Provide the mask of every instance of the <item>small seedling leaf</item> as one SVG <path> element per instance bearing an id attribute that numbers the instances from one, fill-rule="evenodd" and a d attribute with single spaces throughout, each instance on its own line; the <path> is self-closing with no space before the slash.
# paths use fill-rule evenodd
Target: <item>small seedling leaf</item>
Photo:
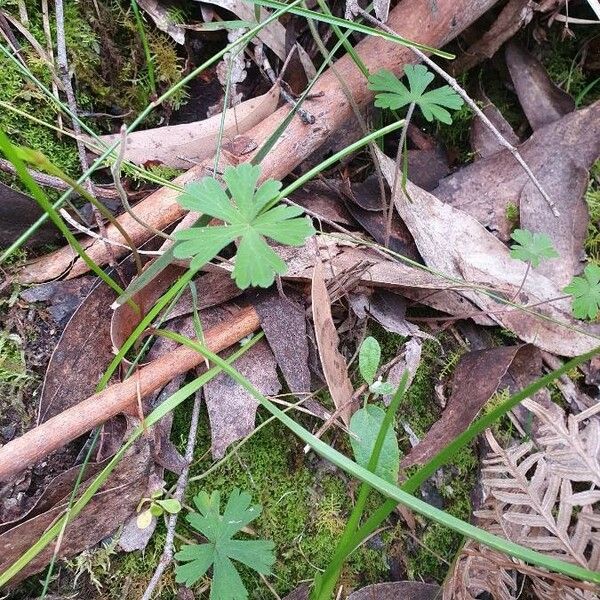
<path id="1" fill-rule="evenodd" d="M 573 296 L 572 307 L 573 314 L 576 318 L 592 320 L 596 318 L 600 309 L 600 267 L 595 264 L 589 264 L 585 267 L 583 277 L 574 277 L 570 284 L 564 288 L 565 292 Z"/>
<path id="2" fill-rule="evenodd" d="M 226 192 L 214 178 L 205 177 L 198 182 L 188 184 L 185 192 L 177 199 L 182 207 L 220 219 L 226 225 L 193 227 L 176 233 L 177 243 L 174 248 L 174 256 L 178 258 L 191 258 L 191 268 L 199 268 L 217 256 L 219 252 L 234 241 L 239 242 L 232 276 L 241 290 L 250 286 L 269 287 L 273 282 L 276 274 L 283 274 L 287 269 L 285 263 L 266 242 L 268 238 L 285 245 L 300 246 L 315 230 L 300 208 L 278 204 L 271 206 L 278 196 L 281 183 L 271 179 L 257 187 L 261 167 L 245 163 L 234 167 L 229 167 L 224 170 L 223 178 L 228 187 Z"/>
<path id="3" fill-rule="evenodd" d="M 394 386 L 390 382 L 374 381 L 369 387 L 369 391 L 374 394 L 380 396 L 391 395 L 395 390 Z"/>
<path id="4" fill-rule="evenodd" d="M 560 256 L 553 246 L 552 241 L 548 235 L 544 233 L 535 233 L 525 229 L 517 229 L 512 233 L 511 237 L 516 243 L 511 246 L 511 257 L 515 259 L 530 263 L 532 267 L 536 268 L 544 260 L 555 258 Z"/>
<path id="5" fill-rule="evenodd" d="M 445 108 L 457 109 L 462 106 L 463 100 L 451 87 L 447 85 L 425 92 L 426 89 L 435 77 L 424 65 L 407 65 L 404 70 L 409 83 L 409 89 L 390 71 L 383 69 L 370 76 L 368 88 L 376 92 L 375 106 L 395 110 L 414 103 L 419 107 L 424 117 L 430 122 L 436 119 L 447 124 L 452 124 L 451 114 Z"/>
<path id="6" fill-rule="evenodd" d="M 382 424 L 385 417 L 385 411 L 374 405 L 368 405 L 353 414 L 350 424 L 351 444 L 356 462 L 361 466 L 367 468 Z M 375 469 L 375 474 L 396 485 L 399 471 L 399 448 L 394 429 L 391 425 L 386 432 L 383 444 L 377 465 Z"/>
<path id="7" fill-rule="evenodd" d="M 380 362 L 381 352 L 380 345 L 374 337 L 368 336 L 362 343 L 359 352 L 359 370 L 364 380 L 369 384 L 373 384 Z"/>
<path id="8" fill-rule="evenodd" d="M 143 511 L 137 516 L 136 522 L 138 529 L 146 529 L 152 522 L 153 516 L 149 508 Z"/>
<path id="9" fill-rule="evenodd" d="M 179 501 L 175 499 L 166 499 L 162 500 L 158 500 L 156 503 L 166 512 L 170 514 L 178 514 L 181 510 L 181 505 Z"/>
<path id="10" fill-rule="evenodd" d="M 233 489 L 222 515 L 220 513 L 220 492 L 214 492 L 209 496 L 205 491 L 198 494 L 193 501 L 199 513 L 190 513 L 186 517 L 191 526 L 207 538 L 209 543 L 186 545 L 174 556 L 180 562 L 176 568 L 176 581 L 190 587 L 202 577 L 213 566 L 210 600 L 245 600 L 248 595 L 233 560 L 240 562 L 261 574 L 269 574 L 275 560 L 273 542 L 261 540 L 237 540 L 232 537 L 260 515 L 262 510 L 260 505 L 251 505 L 251 498 L 248 493 Z"/>

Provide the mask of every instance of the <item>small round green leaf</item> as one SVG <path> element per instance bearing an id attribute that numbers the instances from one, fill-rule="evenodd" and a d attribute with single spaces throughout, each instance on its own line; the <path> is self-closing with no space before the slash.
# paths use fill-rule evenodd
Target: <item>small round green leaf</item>
<path id="1" fill-rule="evenodd" d="M 359 355 L 359 370 L 364 380 L 369 384 L 373 384 L 380 360 L 381 354 L 381 350 L 379 344 L 375 338 L 369 335 L 363 342 L 360 348 Z"/>

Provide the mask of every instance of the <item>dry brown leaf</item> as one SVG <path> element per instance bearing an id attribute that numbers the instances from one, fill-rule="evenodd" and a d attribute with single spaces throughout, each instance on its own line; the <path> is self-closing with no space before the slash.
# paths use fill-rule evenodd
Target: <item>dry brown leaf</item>
<path id="1" fill-rule="evenodd" d="M 522 350 L 524 346 L 505 346 L 486 350 L 471 352 L 462 357 L 457 367 L 452 380 L 452 391 L 446 407 L 440 418 L 432 426 L 425 436 L 403 459 L 401 465 L 405 468 L 418 464 L 424 464 L 466 429 L 496 391 L 501 381 L 517 354 Z"/>
<path id="2" fill-rule="evenodd" d="M 532 20 L 535 3 L 531 0 L 510 0 L 503 9 L 496 20 L 480 39 L 469 47 L 452 65 L 452 73 L 456 74 L 470 69 L 487 58 L 491 58 L 501 47 L 511 37 Z"/>
<path id="3" fill-rule="evenodd" d="M 505 51 L 506 63 L 520 103 L 532 129 L 537 130 L 558 120 L 575 109 L 575 101 L 571 96 L 553 83 L 542 64 L 519 43 L 512 39 L 507 45 Z"/>
<path id="4" fill-rule="evenodd" d="M 259 404 L 252 395 L 225 373 L 221 373 L 204 386 L 205 397 L 211 429 L 211 449 L 213 458 L 218 459 L 223 457 L 229 445 L 251 433 L 254 429 L 256 411 Z M 279 392 L 281 388 L 276 369 L 277 363 L 267 343 L 262 339 L 247 352 L 233 363 L 233 367 L 246 378 L 264 395 L 273 395 Z"/>
<path id="5" fill-rule="evenodd" d="M 339 340 L 331 314 L 330 299 L 325 282 L 321 261 L 318 258 L 314 265 L 311 291 L 313 319 L 318 350 L 324 375 L 336 409 L 341 410 L 340 415 L 346 425 L 349 425 L 351 415 L 357 407 L 356 402 L 352 400 L 353 388 L 349 378 L 346 362 L 338 349 Z"/>
<path id="6" fill-rule="evenodd" d="M 209 157 L 215 152 L 221 126 L 221 113 L 200 121 L 136 131 L 127 136 L 124 158 L 137 164 L 143 164 L 148 161 L 158 161 L 171 167 L 187 169 Z M 274 112 L 279 100 L 279 86 L 275 85 L 270 91 L 265 94 L 241 103 L 227 110 L 224 121 L 223 139 L 227 141 L 248 131 Z M 111 144 L 121 139 L 119 134 L 99 136 L 105 144 Z M 98 152 L 97 142 L 91 138 L 84 137 L 84 141 L 90 150 Z"/>
<path id="7" fill-rule="evenodd" d="M 379 583 L 367 586 L 352 593 L 348 596 L 348 600 L 435 600 L 439 598 L 440 594 L 440 589 L 438 585 L 414 581 L 396 581 L 392 582 Z"/>
<path id="8" fill-rule="evenodd" d="M 77 517 L 66 529 L 60 546 L 59 557 L 76 554 L 96 544 L 116 530 L 134 510 L 147 487 L 150 464 L 150 453 L 148 440 L 142 438 L 130 449 L 119 463 L 107 481 Z M 43 512 L 23 521 L 0 536 L 0 572 L 3 572 L 30 548 L 56 519 L 63 514 L 69 502 L 71 487 L 65 497 Z M 55 547 L 51 543 L 11 580 L 11 584 L 17 583 L 26 577 L 41 570 L 51 560 Z M 92 481 L 92 476 L 80 486 L 80 490 L 84 491 Z"/>
<path id="9" fill-rule="evenodd" d="M 486 158 L 495 154 L 505 148 L 498 140 L 498 138 L 492 133 L 487 125 L 477 116 L 475 116 L 471 127 L 470 136 L 470 143 L 473 150 L 479 158 Z M 497 108 L 481 89 L 476 98 L 476 99 L 483 103 L 482 111 L 503 136 L 508 141 L 514 146 L 518 145 L 520 141 L 512 127 Z M 425 189 L 419 182 L 411 178 L 414 183 Z"/>
<path id="10" fill-rule="evenodd" d="M 530 271 L 516 302 L 536 306 L 529 310 L 509 308 L 505 304 L 468 286 L 477 286 L 493 290 L 495 294 L 503 294 L 508 298 L 514 297 L 521 287 L 527 267 L 524 263 L 511 258 L 509 249 L 471 216 L 439 200 L 434 196 L 415 186 L 408 181 L 409 201 L 400 190 L 394 200 L 396 209 L 413 235 L 420 253 L 428 267 L 451 278 L 465 281 L 465 288 L 459 291 L 499 324 L 512 331 L 522 339 L 552 353 L 567 356 L 575 356 L 589 351 L 599 345 L 598 327 L 574 321 L 570 315 L 571 307 L 560 287 L 534 269 Z M 393 160 L 379 152 L 382 170 L 389 183 L 393 181 L 395 164 Z"/>
<path id="11" fill-rule="evenodd" d="M 23 232 L 39 219 L 44 213 L 33 198 L 0 182 L 0 246 L 7 247 L 19 238 Z M 26 243 L 30 247 L 55 242 L 61 237 L 59 231 L 47 220 Z"/>
<path id="12" fill-rule="evenodd" d="M 588 107 L 571 113 L 549 125 L 536 131 L 518 150 L 556 204 L 561 214 L 560 218 L 556 218 L 539 192 L 533 188 L 529 178 L 507 149 L 464 167 L 442 181 L 433 192 L 437 198 L 475 217 L 482 225 L 506 242 L 513 228 L 507 216 L 507 206 L 512 205 L 519 207 L 521 226 L 535 231 L 547 233 L 560 253 L 560 258 L 543 264 L 541 269 L 555 269 L 561 264 L 563 277 L 579 266 L 587 224 L 587 209 L 583 196 L 587 183 L 587 172 L 600 154 L 600 101 Z"/>

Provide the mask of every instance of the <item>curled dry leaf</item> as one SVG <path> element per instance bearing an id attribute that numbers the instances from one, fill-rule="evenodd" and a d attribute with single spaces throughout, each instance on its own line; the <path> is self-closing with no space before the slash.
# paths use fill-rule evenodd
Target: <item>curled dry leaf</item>
<path id="1" fill-rule="evenodd" d="M 506 63 L 521 105 L 529 123 L 534 131 L 552 123 L 575 110 L 575 101 L 570 95 L 553 83 L 542 64 L 533 56 L 517 41 L 511 40 L 507 45 L 505 51 Z"/>
<path id="2" fill-rule="evenodd" d="M 210 157 L 215 152 L 221 126 L 222 114 L 217 114 L 204 120 L 194 122 L 136 131 L 127 136 L 124 159 L 142 165 L 148 161 L 158 161 L 165 165 L 177 168 L 186 169 Z M 223 136 L 226 141 L 233 139 L 237 135 L 245 133 L 258 124 L 275 111 L 279 100 L 279 86 L 277 85 L 264 95 L 245 101 L 226 111 L 224 122 Z M 99 136 L 101 140 L 108 145 L 120 140 L 120 134 Z M 92 138 L 84 137 L 83 141 L 91 151 L 98 152 L 97 142 Z"/>
<path id="3" fill-rule="evenodd" d="M 589 351 L 598 345 L 598 327 L 575 322 L 570 315 L 570 306 L 560 287 L 533 269 L 524 280 L 526 266 L 510 257 L 509 249 L 471 216 L 439 200 L 434 196 L 408 182 L 408 192 L 412 201 L 408 201 L 400 191 L 394 199 L 396 208 L 411 232 L 421 255 L 429 267 L 456 280 L 461 279 L 467 284 L 460 292 L 502 326 L 512 331 L 524 341 L 532 343 L 544 350 L 561 355 L 574 356 Z M 481 286 L 511 299 L 520 291 L 518 301 L 535 306 L 531 309 L 514 309 L 468 286 Z M 380 153 L 381 168 L 389 182 L 393 180 L 395 165 L 393 160 Z"/>
<path id="4" fill-rule="evenodd" d="M 341 410 L 340 414 L 343 421 L 348 427 L 352 413 L 357 409 L 357 402 L 352 400 L 353 388 L 348 375 L 347 365 L 344 358 L 338 349 L 339 339 L 333 321 L 331 312 L 330 299 L 325 282 L 321 261 L 318 257 L 314 264 L 311 295 L 312 301 L 312 312 L 317 345 L 323 371 L 328 387 L 336 409 Z"/>
<path id="5" fill-rule="evenodd" d="M 492 349 L 470 352 L 461 358 L 452 379 L 451 394 L 441 418 L 435 422 L 425 436 L 405 457 L 402 462 L 402 467 L 424 464 L 467 428 L 496 391 L 518 353 L 523 350 L 524 346 L 507 346 Z"/>

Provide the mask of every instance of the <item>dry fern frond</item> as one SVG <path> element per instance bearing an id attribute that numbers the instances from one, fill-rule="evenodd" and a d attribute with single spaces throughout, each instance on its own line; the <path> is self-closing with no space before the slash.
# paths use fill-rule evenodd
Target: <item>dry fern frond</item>
<path id="1" fill-rule="evenodd" d="M 489 430 L 486 435 L 491 451 L 483 464 L 482 473 L 485 501 L 482 509 L 474 513 L 481 527 L 495 534 L 545 554 L 593 570 L 600 569 L 600 421 L 596 415 L 600 410 L 600 404 L 577 415 L 566 416 L 558 406 L 548 408 L 528 399 L 522 404 L 538 419 L 535 442 L 529 441 L 503 449 Z M 534 592 L 540 600 L 599 600 L 598 590 L 590 585 L 513 561 L 496 552 L 484 552 L 482 547 L 467 544 L 445 589 L 445 598 L 474 598 L 484 590 L 496 600 L 514 598 L 515 588 L 503 584 L 520 572 L 531 578 Z"/>
<path id="2" fill-rule="evenodd" d="M 443 590 L 443 600 L 477 600 L 478 596 L 486 591 L 494 600 L 514 600 L 517 593 L 517 586 L 516 573 L 505 564 L 511 561 L 500 553 L 472 541 L 468 541 L 454 564 L 452 573 L 445 583 Z"/>

